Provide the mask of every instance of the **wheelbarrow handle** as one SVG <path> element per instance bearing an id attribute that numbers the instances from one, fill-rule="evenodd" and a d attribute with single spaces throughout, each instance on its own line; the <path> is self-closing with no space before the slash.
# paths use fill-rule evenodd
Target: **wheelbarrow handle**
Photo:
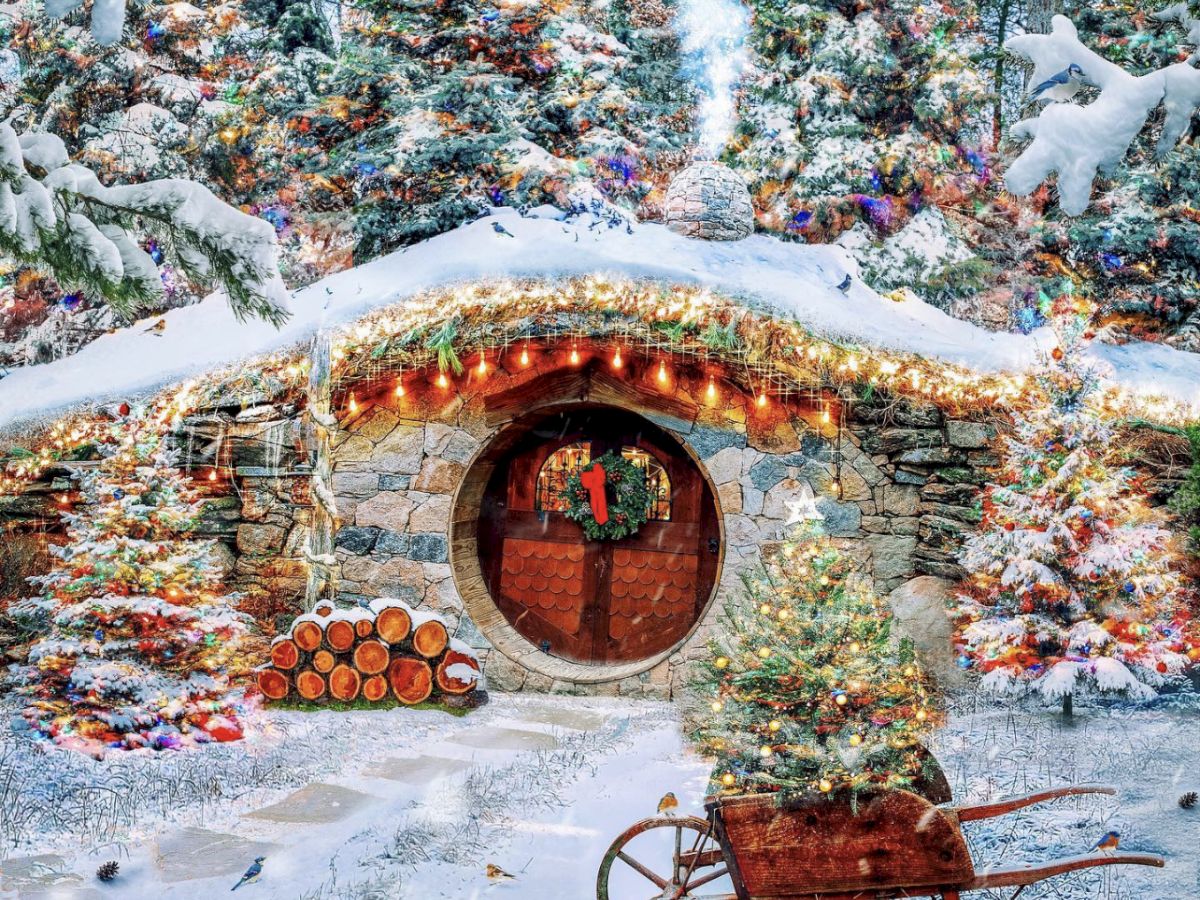
<path id="1" fill-rule="evenodd" d="M 1103 794 L 1114 795 L 1118 792 L 1115 787 L 1104 785 L 1075 785 L 1041 791 L 1022 796 L 1009 797 L 989 803 L 967 806 L 952 807 L 948 809 L 956 814 L 960 822 L 981 820 L 1006 814 L 1045 801 L 1062 797 L 1089 794 Z"/>

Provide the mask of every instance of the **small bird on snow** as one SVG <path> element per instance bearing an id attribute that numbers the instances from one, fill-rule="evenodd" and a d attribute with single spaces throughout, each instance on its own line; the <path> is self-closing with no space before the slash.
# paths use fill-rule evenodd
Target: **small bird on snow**
<path id="1" fill-rule="evenodd" d="M 514 237 L 500 222 L 493 222 L 492 225 L 493 230 L 496 234 Z"/>
<path id="2" fill-rule="evenodd" d="M 1113 831 L 1109 831 L 1100 839 L 1092 849 L 1099 850 L 1103 853 L 1110 854 L 1114 853 L 1118 848 L 1120 840 L 1120 833 Z"/>
<path id="3" fill-rule="evenodd" d="M 489 881 L 495 884 L 507 882 L 516 880 L 516 877 L 495 864 L 488 863 L 486 867 L 486 873 Z"/>
<path id="4" fill-rule="evenodd" d="M 852 285 L 852 279 L 851 275 L 847 273 L 842 281 L 837 285 L 837 289 L 847 295 Z"/>
<path id="5" fill-rule="evenodd" d="M 1028 98 L 1033 101 L 1049 100 L 1055 102 L 1069 101 L 1080 90 L 1086 77 L 1081 67 L 1076 64 L 1072 63 L 1067 68 L 1044 81 L 1033 88 Z"/>
<path id="6" fill-rule="evenodd" d="M 166 322 L 165 318 L 160 318 L 158 321 L 148 328 L 144 329 L 145 332 L 149 332 L 161 335 L 165 330 L 166 326 Z"/>
<path id="7" fill-rule="evenodd" d="M 678 808 L 679 804 L 675 794 L 672 792 L 667 792 L 660 800 L 657 807 L 657 812 L 661 814 L 672 815 L 674 810 Z"/>
<path id="8" fill-rule="evenodd" d="M 230 891 L 235 891 L 244 884 L 249 884 L 258 881 L 261 875 L 263 867 L 262 865 L 266 858 L 261 856 L 256 858 L 246 871 L 237 884 Z"/>

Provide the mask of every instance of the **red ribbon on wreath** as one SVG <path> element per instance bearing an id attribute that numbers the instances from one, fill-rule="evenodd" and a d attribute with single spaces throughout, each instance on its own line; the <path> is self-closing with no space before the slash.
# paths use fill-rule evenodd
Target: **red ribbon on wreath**
<path id="1" fill-rule="evenodd" d="M 593 516 L 597 524 L 602 525 L 608 521 L 608 514 L 605 487 L 607 480 L 607 474 L 601 464 L 596 463 L 588 470 L 580 473 L 580 482 L 589 491 L 590 504 Z"/>

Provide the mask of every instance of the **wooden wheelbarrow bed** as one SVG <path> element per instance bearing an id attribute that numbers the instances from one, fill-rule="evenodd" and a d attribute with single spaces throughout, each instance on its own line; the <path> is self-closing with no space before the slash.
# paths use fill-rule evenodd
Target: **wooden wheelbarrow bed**
<path id="1" fill-rule="evenodd" d="M 626 900 L 609 889 L 614 867 L 627 867 L 659 891 L 653 897 L 725 900 L 865 900 L 923 896 L 957 900 L 963 891 L 1012 887 L 1019 893 L 1028 885 L 1078 869 L 1117 864 L 1164 866 L 1163 858 L 1149 854 L 1100 852 L 1052 860 L 1042 864 L 976 871 L 961 830 L 961 823 L 1000 816 L 1045 800 L 1084 794 L 1116 794 L 1114 787 L 1084 785 L 1048 790 L 986 804 L 966 806 L 938 805 L 908 791 L 880 791 L 860 794 L 855 805 L 848 799 L 809 794 L 780 804 L 774 794 L 711 798 L 706 805 L 708 819 L 663 817 L 641 821 L 616 839 L 602 862 L 597 883 L 597 900 Z M 674 851 L 670 860 L 640 861 L 628 845 L 635 837 L 656 829 L 674 829 Z M 726 876 L 733 886 L 733 893 L 707 893 L 703 889 Z M 644 890 L 631 896 L 646 897 Z"/>

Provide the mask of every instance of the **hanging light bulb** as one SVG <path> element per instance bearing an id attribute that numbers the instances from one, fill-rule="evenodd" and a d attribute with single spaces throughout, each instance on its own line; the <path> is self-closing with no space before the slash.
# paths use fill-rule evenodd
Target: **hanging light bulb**
<path id="1" fill-rule="evenodd" d="M 481 350 L 481 354 L 477 370 L 480 376 L 485 375 L 487 371 L 487 364 L 485 355 Z"/>
<path id="2" fill-rule="evenodd" d="M 572 365 L 578 365 L 580 360 L 580 356 L 577 348 L 577 344 L 573 342 L 569 359 Z"/>
<path id="3" fill-rule="evenodd" d="M 768 399 L 765 390 L 761 390 L 757 398 L 757 405 L 761 408 L 767 406 Z"/>
<path id="4" fill-rule="evenodd" d="M 520 358 L 520 364 L 523 366 L 528 366 L 530 361 L 528 350 L 528 342 L 526 342 L 522 350 Z"/>
<path id="5" fill-rule="evenodd" d="M 446 373 L 439 373 L 437 380 L 437 386 L 444 389 L 449 386 L 449 382 L 445 374 Z"/>
<path id="6" fill-rule="evenodd" d="M 821 420 L 823 424 L 829 424 L 831 420 L 830 411 L 827 404 L 823 409 L 822 413 Z"/>
<path id="7" fill-rule="evenodd" d="M 353 414 L 358 411 L 358 404 L 355 395 L 352 393 L 349 398 L 348 407 L 350 413 Z"/>
<path id="8" fill-rule="evenodd" d="M 218 475 L 215 467 L 209 471 L 208 479 L 210 482 L 214 482 L 218 480 Z"/>
<path id="9" fill-rule="evenodd" d="M 668 380 L 668 375 L 664 361 L 660 360 L 660 364 L 658 368 L 657 378 L 660 383 L 666 384 Z"/>
<path id="10" fill-rule="evenodd" d="M 400 377 L 398 376 L 395 383 L 394 394 L 397 397 L 401 397 L 405 396 L 406 390 Z"/>
<path id="11" fill-rule="evenodd" d="M 711 402 L 716 400 L 717 396 L 717 391 L 714 379 L 710 375 L 710 378 L 706 390 L 706 399 Z"/>
<path id="12" fill-rule="evenodd" d="M 623 365 L 623 359 L 619 345 L 615 350 L 612 360 L 612 365 L 614 369 L 620 369 Z"/>

